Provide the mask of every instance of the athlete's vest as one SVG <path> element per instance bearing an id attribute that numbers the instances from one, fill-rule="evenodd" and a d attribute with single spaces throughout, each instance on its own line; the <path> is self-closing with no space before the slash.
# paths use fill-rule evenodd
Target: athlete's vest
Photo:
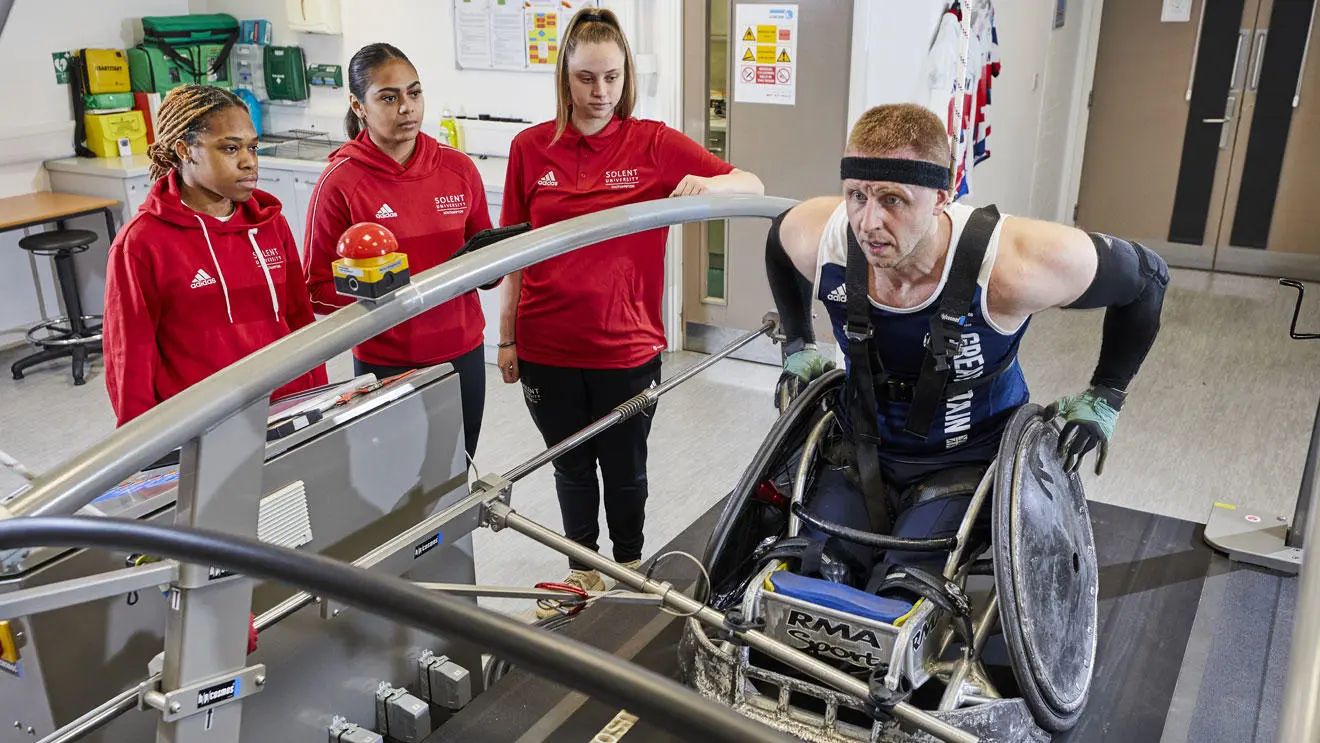
<path id="1" fill-rule="evenodd" d="M 913 309 L 891 308 L 870 300 L 870 317 L 874 332 L 873 348 L 890 380 L 876 387 L 881 456 L 931 457 L 998 436 L 1010 411 L 1028 401 L 1028 389 L 1016 355 L 1028 322 L 1015 329 L 1001 329 L 989 319 L 986 309 L 986 288 L 996 256 L 1003 220 L 995 226 L 984 256 L 969 310 L 963 323 L 961 349 L 951 363 L 950 383 L 963 382 L 998 372 L 992 381 L 944 399 L 924 440 L 905 430 L 912 399 L 911 388 L 915 385 L 927 354 L 925 341 L 942 297 L 963 229 L 974 208 L 954 203 L 945 209 L 953 227 L 942 279 L 931 297 Z M 827 308 L 836 340 L 847 355 L 846 262 L 849 226 L 845 204 L 840 204 L 828 221 L 820 242 L 816 294 Z"/>

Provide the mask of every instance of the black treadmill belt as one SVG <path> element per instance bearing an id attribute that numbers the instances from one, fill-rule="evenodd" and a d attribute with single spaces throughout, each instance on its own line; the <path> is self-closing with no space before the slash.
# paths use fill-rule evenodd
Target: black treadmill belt
<path id="1" fill-rule="evenodd" d="M 1276 717 L 1291 625 L 1291 602 L 1295 600 L 1295 580 L 1232 564 L 1203 545 L 1200 524 L 1092 502 L 1100 576 L 1100 640 L 1091 696 L 1086 712 L 1073 730 L 1054 739 L 1061 743 L 1165 741 L 1169 743 L 1266 740 L 1256 720 Z M 559 685 L 514 669 L 490 691 L 479 696 L 426 742 L 585 743 L 605 729 L 620 711 L 614 706 L 592 700 Z M 563 630 L 569 636 L 625 656 L 654 671 L 677 679 L 679 621 L 648 606 L 616 605 L 589 609 Z M 699 555 L 723 505 L 721 501 L 661 551 L 680 549 Z M 641 720 L 622 737 L 624 743 L 674 743 L 678 740 Z M 691 567 L 677 560 L 660 572 L 681 587 L 692 577 Z M 1225 596 L 1209 602 L 1207 585 Z M 1243 727 L 1256 727 L 1256 736 L 1241 737 Z M 1219 703 L 1234 689 L 1228 704 Z M 1166 737 L 1166 727 L 1180 734 Z M 1255 638 L 1263 628 L 1269 637 Z"/>

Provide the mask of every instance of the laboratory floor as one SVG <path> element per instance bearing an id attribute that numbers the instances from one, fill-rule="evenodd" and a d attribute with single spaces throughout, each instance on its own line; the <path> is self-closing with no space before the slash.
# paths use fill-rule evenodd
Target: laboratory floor
<path id="1" fill-rule="evenodd" d="M 1287 337 L 1295 294 L 1269 279 L 1176 270 L 1166 298 L 1161 335 L 1132 390 L 1119 421 L 1104 475 L 1086 474 L 1087 496 L 1096 501 L 1190 521 L 1204 521 L 1214 501 L 1244 502 L 1263 515 L 1291 514 L 1320 387 L 1314 371 L 1319 348 Z M 679 388 L 660 402 L 650 441 L 647 554 L 670 541 L 730 490 L 776 415 L 770 398 L 779 371 L 773 367 L 726 360 Z M 91 365 L 86 386 L 73 387 L 67 363 L 57 362 L 31 370 L 23 381 L 0 378 L 0 448 L 36 471 L 45 470 L 89 447 L 115 428 L 99 359 Z M 1020 356 L 1036 402 L 1043 403 L 1086 387 L 1098 352 L 1103 312 L 1050 312 L 1033 319 Z M 503 385 L 493 367 L 488 367 L 488 400 L 476 466 L 481 472 L 506 470 L 539 452 L 544 445 L 530 420 L 518 385 Z M 566 559 L 521 537 L 482 531 L 475 540 L 478 580 L 487 585 L 521 585 L 563 577 Z M 522 513 L 557 529 L 560 525 L 549 466 L 518 484 L 512 505 Z M 666 377 L 702 357 L 685 352 L 665 356 Z M 1319 292 L 1301 318 L 1304 330 L 1320 328 Z M 352 367 L 346 354 L 330 362 L 331 379 L 348 378 Z M 9 493 L 23 482 L 14 473 L 0 470 L 0 493 Z M 6 368 L 29 349 L 15 348 L 0 352 L 0 365 Z M 491 602 L 490 606 L 520 613 L 528 602 Z"/>

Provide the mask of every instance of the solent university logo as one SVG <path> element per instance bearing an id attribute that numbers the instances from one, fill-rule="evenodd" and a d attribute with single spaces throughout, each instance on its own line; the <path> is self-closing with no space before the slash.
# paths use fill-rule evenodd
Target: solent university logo
<path id="1" fill-rule="evenodd" d="M 619 190 L 620 189 L 636 189 L 640 184 L 640 176 L 639 169 L 635 168 L 630 168 L 626 169 L 607 170 L 604 175 L 605 183 L 606 188 Z"/>
<path id="2" fill-rule="evenodd" d="M 215 284 L 217 280 L 211 276 L 205 269 L 199 268 L 192 280 L 190 287 L 195 289 Z"/>
<path id="3" fill-rule="evenodd" d="M 466 213 L 468 207 L 465 194 L 460 193 L 434 197 L 436 211 L 446 215 L 460 215 Z"/>

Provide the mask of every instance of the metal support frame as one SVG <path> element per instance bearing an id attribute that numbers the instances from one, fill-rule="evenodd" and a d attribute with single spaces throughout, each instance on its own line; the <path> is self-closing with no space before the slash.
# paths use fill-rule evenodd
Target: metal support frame
<path id="1" fill-rule="evenodd" d="M 1318 405 L 1312 428 L 1302 477 L 1291 521 L 1283 514 L 1271 514 L 1253 511 L 1251 507 L 1216 501 L 1204 529 L 1205 542 L 1234 560 L 1268 568 L 1290 575 L 1297 575 L 1305 559 L 1304 550 L 1311 503 L 1316 493 L 1316 470 L 1320 455 L 1320 405 Z M 1279 279 L 1279 284 L 1297 290 L 1297 296 L 1289 328 L 1289 338 L 1300 340 L 1320 340 L 1320 333 L 1299 333 L 1297 327 L 1305 291 L 1302 282 L 1289 279 Z"/>
<path id="2" fill-rule="evenodd" d="M 643 574 L 620 565 L 517 513 L 504 503 L 492 503 L 489 513 L 493 530 L 511 529 L 589 566 L 636 590 L 660 596 L 666 607 L 676 612 L 691 616 L 712 627 L 731 630 L 747 645 L 836 689 L 862 700 L 869 699 L 870 691 L 867 683 L 800 651 L 792 648 L 758 631 L 729 626 L 724 614 L 676 590 L 672 584 L 648 578 Z M 932 716 L 911 704 L 901 702 L 893 706 L 892 713 L 897 720 L 950 743 L 977 743 L 977 736 Z"/>
<path id="3" fill-rule="evenodd" d="M 244 668 L 245 664 L 253 581 L 241 576 L 226 576 L 202 565 L 183 565 L 172 593 L 166 625 L 164 663 L 159 691 L 167 696 Z M 182 450 L 176 522 L 256 539 L 268 403 L 264 396 L 209 431 L 185 444 Z M 240 743 L 241 701 L 208 707 L 204 713 L 175 719 L 167 714 L 157 728 L 157 743 L 190 743 L 201 739 L 213 743 Z"/>
<path id="4" fill-rule="evenodd" d="M 0 620 L 9 619 L 49 611 L 87 602 L 172 583 L 177 579 L 179 565 L 172 560 L 138 566 L 16 591 L 0 595 Z"/>
<path id="5" fill-rule="evenodd" d="M 562 591 L 550 589 L 515 587 L 504 587 L 422 582 L 416 582 L 417 587 L 456 596 L 483 597 L 510 599 L 539 599 L 562 600 L 572 596 Z M 590 601 L 601 600 L 619 603 L 650 605 L 662 605 L 663 601 L 659 596 L 645 593 L 610 591 L 588 591 L 587 596 Z"/>

